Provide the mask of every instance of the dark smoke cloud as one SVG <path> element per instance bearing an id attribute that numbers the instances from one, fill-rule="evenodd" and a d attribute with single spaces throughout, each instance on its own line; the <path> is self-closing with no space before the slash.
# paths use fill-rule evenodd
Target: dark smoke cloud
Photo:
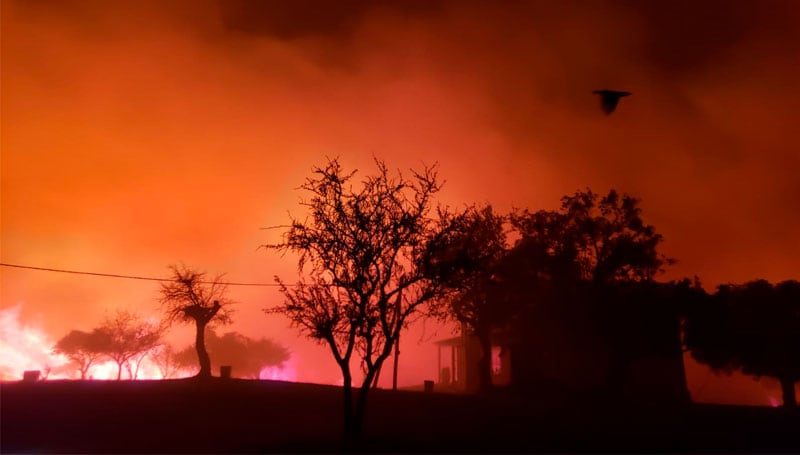
<path id="1" fill-rule="evenodd" d="M 671 77 L 689 75 L 697 72 L 713 70 L 719 64 L 725 65 L 728 58 L 737 54 L 740 47 L 745 47 L 752 41 L 769 41 L 773 45 L 783 47 L 787 53 L 798 49 L 797 11 L 799 6 L 793 0 L 743 1 L 709 0 L 701 1 L 682 0 L 655 2 L 643 2 L 628 0 L 616 4 L 633 12 L 640 17 L 648 31 L 646 55 L 656 68 Z"/>
<path id="2" fill-rule="evenodd" d="M 440 11 L 442 2 L 438 0 L 394 0 L 378 2 L 367 0 L 344 0 L 333 2 L 321 0 L 301 0 L 290 2 L 279 1 L 237 0 L 227 1 L 221 0 L 219 4 L 221 8 L 223 23 L 230 30 L 257 35 L 274 37 L 285 40 L 293 40 L 319 36 L 330 39 L 345 39 L 351 37 L 357 27 L 376 9 L 384 10 L 390 13 L 410 17 L 424 16 Z"/>

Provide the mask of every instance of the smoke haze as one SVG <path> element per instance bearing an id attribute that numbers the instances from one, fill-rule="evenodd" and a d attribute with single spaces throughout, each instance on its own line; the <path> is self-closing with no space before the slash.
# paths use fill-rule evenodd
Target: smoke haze
<path id="1" fill-rule="evenodd" d="M 795 127 L 800 98 L 800 5 L 793 1 L 595 1 L 569 2 L 409 1 L 316 1 L 26 2 L 11 0 L 2 2 L 2 262 L 149 276 L 166 276 L 166 265 L 182 262 L 242 282 L 271 282 L 273 276 L 294 277 L 295 261 L 257 247 L 277 239 L 280 231 L 259 229 L 287 223 L 287 211 L 301 215 L 296 187 L 327 156 L 340 156 L 344 164 L 370 173 L 373 155 L 402 170 L 437 161 L 446 183 L 441 202 L 454 206 L 489 201 L 502 211 L 515 207 L 556 208 L 561 196 L 587 186 L 601 193 L 612 187 L 641 198 L 645 218 L 665 236 L 664 253 L 680 260 L 663 278 L 698 275 L 707 287 L 759 278 L 775 281 L 796 277 L 800 264 L 800 142 Z M 157 286 L 152 283 L 1 269 L 3 308 L 23 302 L 21 318 L 40 324 L 55 337 L 95 325 L 110 308 L 125 307 L 155 314 Z M 339 376 L 328 351 L 298 338 L 284 319 L 260 312 L 281 298 L 274 288 L 232 288 L 238 304 L 235 329 L 251 336 L 266 336 L 288 346 L 298 358 L 297 379 L 335 383 Z M 400 380 L 408 385 L 436 376 L 436 355 L 427 341 L 450 336 L 449 329 L 417 325 L 403 341 Z M 603 116 L 592 90 L 603 88 L 631 91 L 610 117 Z"/>

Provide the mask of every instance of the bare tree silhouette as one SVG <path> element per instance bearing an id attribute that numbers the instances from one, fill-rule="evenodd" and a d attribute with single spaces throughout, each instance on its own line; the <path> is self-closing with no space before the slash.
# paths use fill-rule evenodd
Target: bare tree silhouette
<path id="1" fill-rule="evenodd" d="M 138 356 L 143 356 L 159 345 L 163 331 L 160 325 L 142 319 L 138 314 L 125 310 L 118 310 L 111 317 L 106 317 L 102 324 L 95 330 L 95 334 L 101 341 L 103 353 L 117 363 L 118 369 L 117 379 L 121 380 L 122 369 Z M 134 379 L 133 370 L 129 369 L 130 378 Z"/>
<path id="2" fill-rule="evenodd" d="M 408 178 L 399 173 L 392 175 L 382 161 L 376 159 L 377 173 L 364 178 L 357 189 L 353 183 L 355 171 L 345 172 L 337 159 L 332 159 L 323 167 L 314 168 L 314 174 L 300 187 L 312 196 L 302 203 L 309 211 L 309 218 L 293 219 L 281 243 L 266 246 L 284 252 L 289 251 L 299 253 L 298 271 L 304 275 L 293 288 L 276 276 L 286 300 L 281 306 L 266 311 L 283 313 L 306 335 L 328 345 L 342 373 L 343 385 L 345 438 L 351 444 L 360 436 L 370 386 L 379 368 L 390 355 L 402 329 L 440 290 L 439 284 L 424 273 L 423 267 L 430 239 L 436 235 L 439 225 L 430 217 L 432 198 L 440 189 L 435 167 L 427 167 Z M 351 361 L 355 358 L 361 361 L 364 377 L 356 397 L 353 396 Z"/>
<path id="3" fill-rule="evenodd" d="M 179 363 L 175 352 L 173 346 L 167 343 L 162 343 L 161 345 L 152 350 L 149 354 L 150 358 L 159 370 L 163 379 L 168 379 L 174 376 L 179 368 Z"/>
<path id="4" fill-rule="evenodd" d="M 173 281 L 161 283 L 161 295 L 160 299 L 167 323 L 171 324 L 177 322 L 193 322 L 196 328 L 195 345 L 199 366 L 198 378 L 210 378 L 212 374 L 210 357 L 205 345 L 205 328 L 214 323 L 225 324 L 232 322 L 231 300 L 226 297 L 227 286 L 221 282 L 222 274 L 209 282 L 206 281 L 206 274 L 182 265 L 169 267 L 173 274 Z"/>

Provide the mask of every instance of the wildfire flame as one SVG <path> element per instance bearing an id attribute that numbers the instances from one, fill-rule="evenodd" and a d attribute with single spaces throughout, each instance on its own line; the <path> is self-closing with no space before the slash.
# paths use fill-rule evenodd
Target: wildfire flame
<path id="1" fill-rule="evenodd" d="M 44 332 L 36 328 L 19 324 L 19 320 L 22 304 L 0 310 L 0 380 L 20 379 L 25 370 L 40 370 L 45 372 L 60 368 L 68 362 L 63 356 L 52 354 L 52 348 L 54 344 Z"/>
<path id="2" fill-rule="evenodd" d="M 56 342 L 45 332 L 39 328 L 21 323 L 20 318 L 22 303 L 0 310 L 0 380 L 21 380 L 25 370 L 41 370 L 43 379 L 80 379 L 79 370 L 73 366 L 65 356 L 53 352 Z M 266 367 L 260 371 L 260 379 L 296 381 L 296 371 L 292 359 L 286 365 L 279 367 Z M 89 378 L 107 380 L 117 379 L 118 365 L 111 360 L 93 364 L 89 371 Z M 132 379 L 164 379 L 162 372 L 150 358 L 144 358 Z M 170 378 L 188 377 L 194 374 L 193 370 L 177 370 Z M 123 366 L 122 379 L 131 379 L 129 371 Z"/>

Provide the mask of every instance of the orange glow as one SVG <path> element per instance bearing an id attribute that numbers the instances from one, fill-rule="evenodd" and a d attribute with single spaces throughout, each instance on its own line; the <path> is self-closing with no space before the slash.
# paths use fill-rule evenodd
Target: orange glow
<path id="1" fill-rule="evenodd" d="M 18 305 L 0 310 L 0 366 L 0 380 L 20 380 L 25 370 L 39 370 L 44 379 L 75 379 L 81 377 L 76 368 L 69 365 L 69 360 L 62 355 L 53 353 L 54 341 L 42 330 L 32 326 L 20 324 L 19 316 L 22 305 Z M 105 361 L 92 365 L 87 376 L 92 379 L 116 379 L 117 373 L 117 364 L 112 361 Z M 140 366 L 136 379 L 163 379 L 158 369 L 149 359 L 145 359 Z M 188 376 L 187 372 L 178 371 L 175 377 L 181 377 Z"/>
<path id="2" fill-rule="evenodd" d="M 340 156 L 344 165 L 369 170 L 373 155 L 402 170 L 438 160 L 444 180 L 443 204 L 493 203 L 500 212 L 514 207 L 557 208 L 560 196 L 588 186 L 601 193 L 613 187 L 641 198 L 645 216 L 665 237 L 664 252 L 680 261 L 664 278 L 699 275 L 706 286 L 764 278 L 774 282 L 795 277 L 800 267 L 800 209 L 800 139 L 794 126 L 799 98 L 797 8 L 769 12 L 758 9 L 758 2 L 708 15 L 734 30 L 720 37 L 721 25 L 669 30 L 667 16 L 639 1 L 614 7 L 614 2 L 588 2 L 577 7 L 555 2 L 520 2 L 498 8 L 491 2 L 442 1 L 431 7 L 364 6 L 330 11 L 329 23 L 304 22 L 289 2 L 270 11 L 237 11 L 238 2 L 193 1 L 149 2 L 2 2 L 2 95 L 0 99 L 0 239 L 3 262 L 136 275 L 165 276 L 168 265 L 181 262 L 243 282 L 270 282 L 275 274 L 292 279 L 297 264 L 257 246 L 276 240 L 279 231 L 259 229 L 287 223 L 286 211 L 301 215 L 296 188 L 324 156 Z M 157 286 L 153 283 L 44 273 L 0 268 L 0 307 L 18 309 L 20 322 L 35 325 L 51 342 L 73 329 L 90 329 L 106 312 L 120 307 L 156 313 Z M 289 347 L 296 362 L 289 379 L 334 384 L 340 375 L 327 349 L 299 337 L 285 319 L 260 311 L 282 298 L 274 288 L 231 288 L 237 307 L 233 329 L 250 336 L 267 336 Z M 436 352 L 430 341 L 451 336 L 450 329 L 417 322 L 402 339 L 400 385 L 436 378 Z M 633 92 L 610 117 L 602 114 L 591 91 L 605 86 Z M 174 335 L 188 345 L 192 334 L 177 328 Z M 391 385 L 391 368 L 384 368 L 380 385 Z"/>
<path id="3" fill-rule="evenodd" d="M 25 370 L 39 370 L 44 379 L 78 379 L 80 375 L 76 367 L 70 365 L 68 360 L 65 356 L 53 353 L 55 342 L 41 329 L 20 323 L 19 317 L 22 304 L 0 310 L 0 380 L 20 380 Z M 296 380 L 295 363 L 291 360 L 281 367 L 265 367 L 259 375 L 260 379 L 291 381 Z M 101 361 L 93 365 L 88 372 L 88 379 L 105 380 L 113 380 L 117 378 L 118 365 L 112 361 Z M 141 363 L 133 379 L 165 379 L 159 368 L 148 356 Z M 194 371 L 178 369 L 168 377 L 173 379 L 192 376 Z M 123 379 L 131 379 L 126 369 L 123 373 Z"/>

